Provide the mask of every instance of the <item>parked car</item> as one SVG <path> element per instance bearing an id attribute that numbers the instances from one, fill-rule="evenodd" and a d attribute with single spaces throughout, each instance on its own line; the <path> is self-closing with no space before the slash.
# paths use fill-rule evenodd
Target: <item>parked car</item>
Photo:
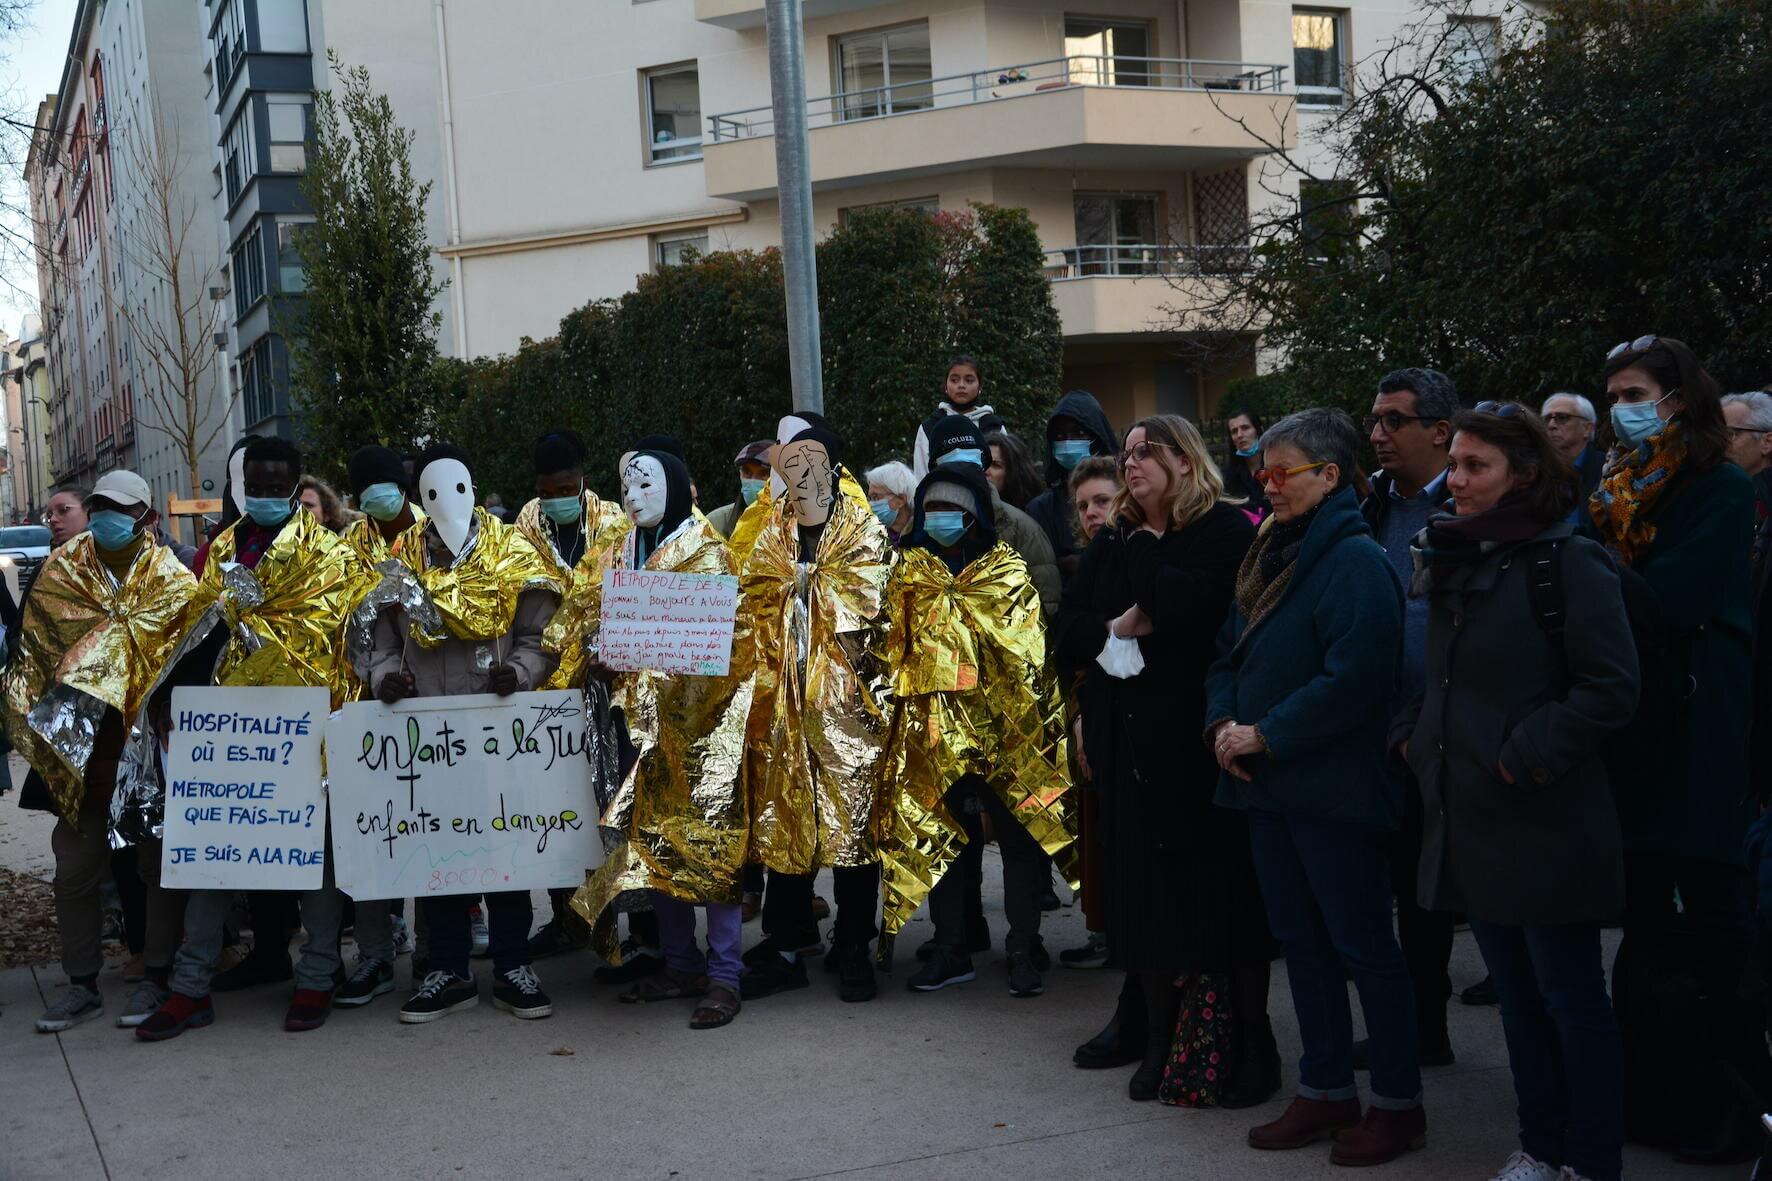
<path id="1" fill-rule="evenodd" d="M 51 534 L 49 528 L 39 525 L 0 527 L 0 574 L 5 580 L 14 602 L 22 604 L 24 595 L 51 549 Z"/>

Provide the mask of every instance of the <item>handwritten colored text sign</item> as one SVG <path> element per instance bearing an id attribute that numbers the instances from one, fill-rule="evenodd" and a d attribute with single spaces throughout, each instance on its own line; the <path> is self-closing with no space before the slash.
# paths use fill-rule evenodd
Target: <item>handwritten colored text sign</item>
<path id="1" fill-rule="evenodd" d="M 738 597 L 738 581 L 735 576 L 634 570 L 605 571 L 601 605 L 600 660 L 616 671 L 650 671 L 668 674 L 723 676 L 729 672 Z"/>

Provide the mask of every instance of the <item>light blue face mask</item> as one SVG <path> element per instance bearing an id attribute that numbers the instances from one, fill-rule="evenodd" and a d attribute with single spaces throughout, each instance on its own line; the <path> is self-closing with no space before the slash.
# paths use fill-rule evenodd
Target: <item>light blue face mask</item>
<path id="1" fill-rule="evenodd" d="M 754 503 L 757 497 L 761 492 L 767 482 L 765 479 L 753 478 L 741 478 L 741 501 L 747 507 Z"/>
<path id="2" fill-rule="evenodd" d="M 114 551 L 126 548 L 138 534 L 138 521 L 123 512 L 112 510 L 101 510 L 89 514 L 89 529 L 97 546 L 105 551 Z"/>
<path id="3" fill-rule="evenodd" d="M 870 507 L 881 524 L 890 528 L 898 518 L 898 511 L 893 509 L 888 499 L 870 500 Z"/>
<path id="4" fill-rule="evenodd" d="M 405 507 L 408 500 L 399 485 L 391 482 L 383 482 L 370 485 L 359 495 L 359 505 L 366 514 L 378 521 L 386 522 L 398 517 Z"/>
<path id="5" fill-rule="evenodd" d="M 969 463 L 982 469 L 984 465 L 982 450 L 975 448 L 957 448 L 946 453 L 936 461 L 936 466 L 954 463 Z"/>
<path id="6" fill-rule="evenodd" d="M 1087 440 L 1060 440 L 1052 443 L 1052 454 L 1062 468 L 1067 471 L 1072 470 L 1092 453 L 1092 444 Z"/>
<path id="7" fill-rule="evenodd" d="M 550 520 L 557 524 L 568 525 L 577 523 L 582 517 L 583 505 L 581 495 L 567 497 L 545 498 L 540 499 L 540 511 Z"/>
<path id="8" fill-rule="evenodd" d="M 1670 394 L 1655 402 L 1617 403 L 1611 407 L 1610 418 L 1616 436 L 1628 446 L 1634 447 L 1660 431 L 1663 424 L 1655 408 Z"/>
<path id="9" fill-rule="evenodd" d="M 1251 458 L 1260 454 L 1261 450 L 1259 441 L 1245 449 L 1238 449 L 1235 453 L 1238 457 L 1245 458 Z"/>
<path id="10" fill-rule="evenodd" d="M 244 512 L 264 528 L 273 528 L 281 525 L 290 518 L 294 510 L 294 502 L 288 498 L 245 496 Z"/>
<path id="11" fill-rule="evenodd" d="M 957 510 L 936 510 L 925 513 L 924 528 L 928 536 L 939 544 L 945 546 L 954 546 L 967 532 L 968 526 L 964 512 Z"/>

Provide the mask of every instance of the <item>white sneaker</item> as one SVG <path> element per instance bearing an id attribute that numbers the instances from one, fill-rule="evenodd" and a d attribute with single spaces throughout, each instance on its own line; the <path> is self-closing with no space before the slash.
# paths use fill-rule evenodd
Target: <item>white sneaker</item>
<path id="1" fill-rule="evenodd" d="M 470 911 L 471 947 L 470 958 L 487 958 L 489 954 L 489 931 L 482 907 L 475 906 Z"/>
<path id="2" fill-rule="evenodd" d="M 80 984 L 70 983 L 50 1001 L 36 1024 L 37 1032 L 54 1033 L 65 1031 L 85 1021 L 103 1015 L 103 999 L 97 992 Z"/>
<path id="3" fill-rule="evenodd" d="M 414 949 L 414 941 L 406 919 L 400 916 L 396 916 L 391 919 L 393 951 L 395 957 L 410 954 Z"/>
<path id="4" fill-rule="evenodd" d="M 1494 1175 L 1491 1181 L 1560 1181 L 1565 1172 L 1538 1160 L 1522 1150 L 1514 1152 L 1507 1160 L 1501 1171 Z"/>
<path id="5" fill-rule="evenodd" d="M 115 1020 L 118 1028 L 133 1028 L 141 1025 L 169 999 L 170 991 L 145 978 L 130 994 L 124 1012 Z"/>

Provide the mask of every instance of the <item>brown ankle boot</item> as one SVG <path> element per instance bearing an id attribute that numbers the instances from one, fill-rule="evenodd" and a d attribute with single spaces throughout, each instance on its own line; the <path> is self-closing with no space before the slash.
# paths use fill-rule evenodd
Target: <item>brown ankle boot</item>
<path id="1" fill-rule="evenodd" d="M 1360 1124 L 1361 1104 L 1357 1098 L 1341 1100 L 1317 1100 L 1297 1096 L 1278 1120 L 1250 1129 L 1247 1142 L 1256 1149 L 1285 1150 L 1301 1148 L 1334 1135 L 1342 1130 L 1355 1128 Z"/>
<path id="2" fill-rule="evenodd" d="M 1337 1165 L 1355 1167 L 1372 1166 L 1388 1163 L 1406 1152 L 1423 1148 L 1426 1142 L 1426 1124 L 1424 1108 L 1417 1107 L 1406 1110 L 1395 1110 L 1370 1107 L 1358 1127 L 1338 1135 L 1331 1152 L 1331 1162 Z"/>

